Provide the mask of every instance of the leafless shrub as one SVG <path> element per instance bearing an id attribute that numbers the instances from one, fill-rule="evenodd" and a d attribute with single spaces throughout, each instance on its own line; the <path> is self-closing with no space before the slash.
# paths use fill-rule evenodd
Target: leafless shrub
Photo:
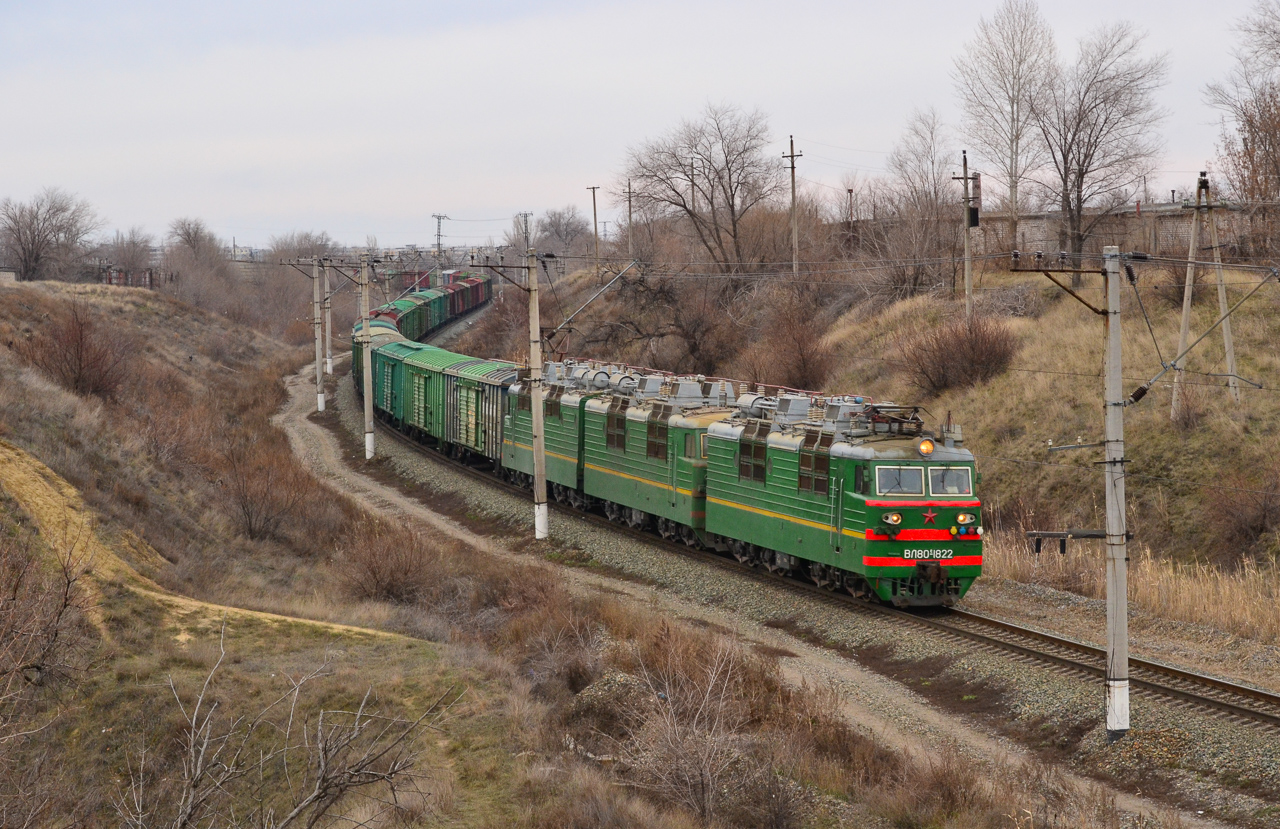
<path id="1" fill-rule="evenodd" d="M 1043 292 L 1031 285 L 1023 283 L 999 288 L 985 292 L 978 296 L 975 302 L 975 312 L 991 316 L 1003 316 L 1019 318 L 1037 318 L 1045 311 L 1047 303 Z"/>
<path id="2" fill-rule="evenodd" d="M 640 678 L 649 692 L 632 714 L 633 721 L 624 748 L 636 785 L 654 792 L 664 800 L 681 803 L 705 825 L 710 825 L 721 808 L 727 781 L 744 766 L 750 743 L 746 730 L 751 710 L 738 695 L 744 654 L 728 640 L 719 640 L 693 666 L 675 650 L 668 659 L 640 664 Z"/>
<path id="3" fill-rule="evenodd" d="M 60 714 L 57 706 L 40 705 L 42 695 L 80 678 L 90 666 L 92 639 L 84 615 L 89 602 L 82 581 L 87 566 L 84 533 L 91 531 L 85 524 L 68 519 L 60 530 L 50 535 L 55 562 L 52 567 L 35 539 L 20 528 L 8 524 L 0 538 L 0 822 L 7 826 L 43 826 L 53 801 L 53 789 L 60 781 L 59 757 L 39 748 L 40 736 Z"/>
<path id="4" fill-rule="evenodd" d="M 53 539 L 56 567 L 47 567 L 34 540 L 27 535 L 6 533 L 0 537 L 0 716 L 0 745 L 25 729 L 12 716 L 16 708 L 42 687 L 69 679 L 84 669 L 83 654 L 88 642 L 80 629 L 87 600 L 81 581 L 87 568 L 85 534 L 92 531 L 88 526 L 68 518 L 67 523 Z"/>
<path id="5" fill-rule="evenodd" d="M 927 394 L 936 395 L 953 388 L 963 388 L 989 380 L 1001 373 L 1009 366 L 1018 346 L 1016 337 L 1004 324 L 990 317 L 975 315 L 968 321 L 961 319 L 942 324 L 918 336 L 907 348 L 906 357 L 910 382 Z"/>
<path id="6" fill-rule="evenodd" d="M 297 462 L 283 437 L 277 434 L 265 434 L 241 428 L 226 436 L 215 459 L 220 477 L 221 490 L 227 509 L 244 535 L 253 540 L 279 537 L 283 526 L 317 490 L 316 481 Z"/>
<path id="7" fill-rule="evenodd" d="M 251 826 L 260 829 L 282 829 L 294 825 L 314 827 L 353 795 L 389 788 L 392 796 L 375 809 L 375 815 L 395 813 L 395 786 L 411 778 L 418 756 L 415 743 L 422 730 L 439 730 L 438 723 L 464 694 L 453 686 L 414 719 L 382 714 L 371 707 L 372 689 L 350 710 L 321 708 L 307 713 L 302 697 L 304 688 L 329 674 L 327 661 L 301 677 L 288 677 L 290 689 L 253 715 L 223 714 L 214 679 L 226 657 L 224 628 L 218 657 L 197 693 L 185 696 L 171 677 L 166 684 L 180 712 L 181 770 L 175 785 L 159 798 L 147 767 L 147 751 L 129 758 L 129 784 L 113 799 L 118 818 L 130 829 Z"/>
<path id="8" fill-rule="evenodd" d="M 339 548 L 341 576 L 349 592 L 357 598 L 408 604 L 425 598 L 432 583 L 447 577 L 441 566 L 441 546 L 439 541 L 430 540 L 420 531 L 395 527 L 383 522 L 367 519 L 355 524 Z"/>
<path id="9" fill-rule="evenodd" d="M 1240 473 L 1223 480 L 1223 487 L 1208 490 L 1208 513 L 1222 542 L 1220 564 L 1235 565 L 1269 534 L 1280 532 L 1280 469 L 1272 468 L 1263 477 Z"/>
<path id="10" fill-rule="evenodd" d="M 79 394 L 112 398 L 133 373 L 138 345 L 135 339 L 117 327 L 101 324 L 83 303 L 74 301 L 22 345 L 24 356 L 46 374 L 69 390 Z"/>

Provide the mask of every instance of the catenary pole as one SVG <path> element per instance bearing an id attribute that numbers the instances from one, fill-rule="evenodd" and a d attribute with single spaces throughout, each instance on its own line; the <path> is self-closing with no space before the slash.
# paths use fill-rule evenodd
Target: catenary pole
<path id="1" fill-rule="evenodd" d="M 1122 348 L 1120 311 L 1121 269 L 1118 246 L 1106 246 L 1103 250 L 1107 298 L 1106 335 L 1105 420 L 1106 588 L 1107 654 L 1106 677 L 1106 729 L 1111 740 L 1121 738 L 1129 728 L 1129 694 L 1127 604 L 1127 532 L 1125 508 L 1124 435 L 1123 419 L 1125 398 L 1122 388 Z"/>
<path id="2" fill-rule="evenodd" d="M 628 215 L 627 233 L 628 255 L 628 259 L 634 259 L 633 232 L 632 203 L 632 191 L 631 180 L 628 178 L 628 189 L 627 193 Z"/>
<path id="3" fill-rule="evenodd" d="M 323 350 L 321 292 L 321 285 L 318 258 L 312 258 L 313 312 L 313 322 L 315 357 L 315 369 L 317 412 L 325 412 L 325 395 L 323 373 Z"/>
<path id="4" fill-rule="evenodd" d="M 366 459 L 372 459 L 374 455 L 374 435 L 373 390 L 370 317 L 369 298 L 369 253 L 362 253 L 360 257 L 360 296 L 362 327 L 362 357 L 363 391 Z"/>
<path id="5" fill-rule="evenodd" d="M 327 258 L 323 267 L 323 303 L 325 338 L 325 373 L 333 376 L 332 323 L 332 299 L 330 283 L 330 272 Z"/>
<path id="6" fill-rule="evenodd" d="M 529 247 L 527 254 L 527 270 L 529 305 L 529 355 L 533 466 L 534 470 L 534 503 L 535 539 L 541 540 L 549 537 L 549 520 L 547 500 L 542 367 L 540 319 L 538 292 L 537 257 L 534 247 Z"/>

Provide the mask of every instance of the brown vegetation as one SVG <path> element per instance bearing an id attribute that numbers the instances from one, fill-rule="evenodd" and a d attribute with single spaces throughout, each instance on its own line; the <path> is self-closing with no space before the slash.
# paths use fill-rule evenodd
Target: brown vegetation
<path id="1" fill-rule="evenodd" d="M 129 380 L 137 360 L 139 342 L 122 328 L 104 321 L 82 302 L 74 300 L 56 313 L 51 320 L 38 328 L 33 336 L 23 342 L 23 353 L 28 360 L 69 391 L 79 394 L 112 398 L 124 383 Z"/>
<path id="2" fill-rule="evenodd" d="M 991 379 L 1007 370 L 1018 348 L 1018 339 L 998 318 L 976 315 L 967 320 L 957 319 L 922 332 L 913 331 L 908 336 L 903 358 L 911 383 L 926 395 L 937 395 L 949 389 L 962 389 Z"/>

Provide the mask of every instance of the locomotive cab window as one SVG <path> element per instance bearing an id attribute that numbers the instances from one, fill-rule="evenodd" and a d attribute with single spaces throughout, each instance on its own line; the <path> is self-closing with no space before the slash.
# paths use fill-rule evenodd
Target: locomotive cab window
<path id="1" fill-rule="evenodd" d="M 683 456 L 687 458 L 691 458 L 695 457 L 695 435 L 692 433 L 686 433 L 684 436 L 684 443 Z"/>
<path id="2" fill-rule="evenodd" d="M 700 457 L 704 459 L 708 458 L 708 434 L 704 432 L 700 434 Z"/>
<path id="3" fill-rule="evenodd" d="M 880 495 L 924 495 L 924 469 L 919 467 L 908 467 L 880 466 L 876 469 L 877 492 Z"/>
<path id="4" fill-rule="evenodd" d="M 931 494 L 937 496 L 949 496 L 972 495 L 971 470 L 966 467 L 930 467 L 929 472 Z"/>

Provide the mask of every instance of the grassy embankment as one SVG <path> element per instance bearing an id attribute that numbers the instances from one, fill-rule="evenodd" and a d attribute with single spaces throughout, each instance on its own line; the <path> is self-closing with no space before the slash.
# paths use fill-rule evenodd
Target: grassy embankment
<path id="1" fill-rule="evenodd" d="M 371 686 L 380 711 L 393 717 L 419 713 L 451 686 L 466 692 L 439 727 L 403 744 L 418 762 L 391 805 L 388 785 L 372 786 L 373 797 L 333 808 L 376 823 L 554 826 L 727 825 L 824 825 L 862 815 L 921 825 L 952 819 L 985 824 L 1024 810 L 1074 814 L 1079 825 L 1112 826 L 1116 811 L 1104 795 L 1077 789 L 1046 767 L 978 769 L 944 751 L 939 759 L 906 755 L 881 745 L 841 718 L 831 695 L 782 683 L 777 658 L 609 597 L 575 596 L 544 566 L 512 564 L 377 521 L 300 469 L 269 417 L 283 400 L 279 379 L 306 358 L 253 333 L 146 292 L 46 285 L 0 291 L 0 422 L 11 445 L 1 466 L 11 558 L 56 575 L 58 561 L 74 563 L 74 610 L 62 618 L 65 672 L 4 701 L 6 721 L 43 727 L 3 743 L 5 772 L 40 773 L 7 780 L 11 813 L 27 807 L 93 824 L 113 822 L 139 774 L 145 777 L 155 820 L 177 808 L 184 783 L 182 740 L 190 735 L 170 682 L 189 711 L 202 682 L 216 669 L 208 700 L 220 703 L 213 727 L 229 734 L 289 689 L 289 679 L 325 665 L 295 714 L 312 729 L 321 710 L 352 710 Z M 31 368 L 33 346 L 67 343 L 65 304 L 74 297 L 97 327 L 124 336 L 135 357 L 109 391 L 76 395 Z M 230 795 L 241 809 L 258 797 L 282 806 L 293 795 L 284 771 L 301 780 L 308 755 L 301 749 L 255 778 L 271 782 Z M 307 609 L 320 619 L 308 621 L 227 608 Z M 271 746 L 281 731 L 247 736 L 253 747 Z M 280 707 L 265 722 L 288 729 Z M 225 619 L 227 660 L 217 644 Z M 374 624 L 382 630 L 355 630 L 344 624 Z"/>
<path id="2" fill-rule="evenodd" d="M 965 428 L 966 445 L 977 455 L 988 529 L 996 531 L 987 558 L 987 575 L 1047 584 L 1091 596 L 1102 596 L 1101 547 L 1076 541 L 1069 556 L 1045 555 L 1035 562 L 1021 538 L 1022 530 L 1104 526 L 1104 501 L 1097 449 L 1049 453 L 1048 446 L 1102 441 L 1103 321 L 1040 276 L 990 272 L 980 282 L 978 309 L 999 318 L 1016 336 L 1018 346 L 1009 368 L 988 382 L 927 397 L 911 382 L 911 346 L 923 333 L 962 313 L 956 302 L 925 296 L 894 304 L 874 314 L 857 308 L 827 334 L 839 351 L 841 368 L 828 386 L 926 406 L 931 424 L 950 415 Z M 1177 422 L 1170 418 L 1172 388 L 1169 375 L 1125 415 L 1129 525 L 1135 537 L 1129 594 L 1136 604 L 1154 613 L 1272 642 L 1280 641 L 1280 624 L 1273 610 L 1280 595 L 1280 466 L 1273 448 L 1280 430 L 1280 355 L 1273 346 L 1280 337 L 1279 288 L 1267 285 L 1232 317 L 1239 374 L 1268 387 L 1259 390 L 1242 383 L 1243 403 L 1232 402 L 1216 373 L 1226 372 L 1222 336 L 1212 333 L 1187 361 L 1186 412 Z M 1161 369 L 1155 341 L 1166 361 L 1177 351 L 1181 289 L 1170 289 L 1167 275 L 1139 270 L 1142 299 L 1154 330 L 1155 342 L 1129 285 L 1123 295 L 1125 389 L 1131 392 Z M 1200 289 L 1193 310 L 1193 338 L 1219 317 L 1212 284 Z M 1232 303 L 1257 282 L 1256 273 L 1228 272 Z M 1101 305 L 1100 278 L 1090 276 L 1084 295 Z"/>

